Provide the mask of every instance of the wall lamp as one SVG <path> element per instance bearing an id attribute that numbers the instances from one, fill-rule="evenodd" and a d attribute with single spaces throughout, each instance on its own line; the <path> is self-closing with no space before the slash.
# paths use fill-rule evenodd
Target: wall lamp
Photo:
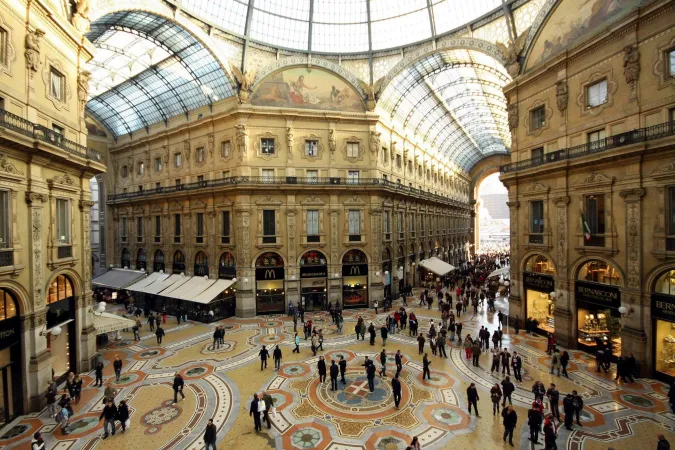
<path id="1" fill-rule="evenodd" d="M 92 306 L 89 311 L 90 312 L 96 316 L 101 316 L 103 312 L 105 312 L 107 304 L 106 302 L 102 301 L 95 308 Z"/>
<path id="2" fill-rule="evenodd" d="M 633 313 L 635 312 L 635 311 L 632 305 L 630 305 L 627 307 L 622 305 L 622 306 L 618 308 L 618 310 L 622 317 L 625 318 L 629 316 Z"/>

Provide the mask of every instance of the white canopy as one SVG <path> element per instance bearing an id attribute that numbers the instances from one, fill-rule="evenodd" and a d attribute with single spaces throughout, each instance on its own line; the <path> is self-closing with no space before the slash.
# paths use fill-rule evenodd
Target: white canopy
<path id="1" fill-rule="evenodd" d="M 420 264 L 428 270 L 437 274 L 438 275 L 444 275 L 456 269 L 455 267 L 435 257 L 432 257 L 421 261 Z"/>
<path id="2" fill-rule="evenodd" d="M 95 315 L 93 324 L 97 335 L 108 333 L 132 327 L 136 324 L 134 321 L 111 313 L 103 312 Z"/>
<path id="3" fill-rule="evenodd" d="M 146 277 L 147 273 L 142 271 L 123 269 L 112 269 L 92 280 L 92 285 L 102 287 L 106 287 L 116 289 L 123 289 L 140 279 Z"/>
<path id="4" fill-rule="evenodd" d="M 163 277 L 167 277 L 170 275 L 165 275 L 158 272 L 153 272 L 153 273 L 129 286 L 126 289 L 130 291 L 138 291 L 143 288 L 153 283 Z"/>
<path id="5" fill-rule="evenodd" d="M 213 284 L 205 290 L 199 294 L 186 299 L 193 302 L 203 304 L 208 304 L 224 291 L 234 284 L 233 280 L 219 279 Z"/>
<path id="6" fill-rule="evenodd" d="M 191 278 L 178 274 L 174 274 L 165 278 L 161 278 L 146 287 L 139 289 L 138 292 L 146 293 L 151 294 L 157 294 L 162 291 L 166 289 L 175 285 L 176 287 L 181 285 L 189 280 Z"/>
<path id="7" fill-rule="evenodd" d="M 490 273 L 488 277 L 488 278 L 502 276 L 506 276 L 509 274 L 510 270 L 510 266 L 505 266 Z"/>
<path id="8" fill-rule="evenodd" d="M 159 293 L 159 295 L 183 300 L 188 300 L 191 298 L 200 294 L 209 287 L 214 284 L 216 280 L 198 276 L 196 277 L 190 277 L 188 281 L 175 288 L 173 286 Z"/>

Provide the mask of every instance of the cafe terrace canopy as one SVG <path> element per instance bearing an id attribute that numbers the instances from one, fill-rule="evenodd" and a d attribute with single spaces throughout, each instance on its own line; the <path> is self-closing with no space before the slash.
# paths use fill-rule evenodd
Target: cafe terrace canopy
<path id="1" fill-rule="evenodd" d="M 193 277 L 177 274 L 170 275 L 160 274 L 151 283 L 147 284 L 140 282 L 126 288 L 130 291 L 161 296 L 180 300 L 189 301 L 205 305 L 209 303 L 217 297 L 224 291 L 234 284 L 234 281 L 222 279 L 210 279 L 206 277 L 197 276 Z"/>
<path id="2" fill-rule="evenodd" d="M 441 276 L 445 275 L 455 269 L 455 267 L 435 257 L 431 257 L 420 262 L 420 265 L 426 269 Z"/>
<path id="3" fill-rule="evenodd" d="M 147 273 L 143 271 L 124 269 L 111 269 L 100 276 L 92 280 L 92 285 L 96 287 L 101 287 L 115 289 L 123 289 L 141 279 L 146 277 Z"/>
<path id="4" fill-rule="evenodd" d="M 96 313 L 95 315 L 93 324 L 97 335 L 109 333 L 133 327 L 135 323 L 134 321 L 111 313 L 104 312 L 100 313 Z"/>
<path id="5" fill-rule="evenodd" d="M 505 266 L 490 273 L 488 277 L 489 278 L 503 276 L 509 276 L 510 266 Z"/>

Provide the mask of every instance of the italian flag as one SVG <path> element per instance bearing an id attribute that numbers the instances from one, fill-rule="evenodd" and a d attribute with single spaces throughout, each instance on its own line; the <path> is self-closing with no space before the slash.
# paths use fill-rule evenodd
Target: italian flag
<path id="1" fill-rule="evenodd" d="M 586 240 L 590 240 L 591 236 L 591 232 L 588 224 L 585 217 L 584 213 L 582 211 L 581 216 L 581 222 L 584 235 L 584 236 Z"/>

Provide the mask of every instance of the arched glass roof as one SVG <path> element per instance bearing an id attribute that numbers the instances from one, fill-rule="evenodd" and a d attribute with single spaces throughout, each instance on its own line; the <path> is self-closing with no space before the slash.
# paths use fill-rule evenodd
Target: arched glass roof
<path id="1" fill-rule="evenodd" d="M 446 50 L 425 57 L 408 66 L 385 87 L 378 105 L 384 112 L 389 113 L 393 121 L 412 131 L 430 147 L 439 149 L 441 153 L 467 171 L 476 163 L 486 156 L 508 153 L 511 141 L 506 110 L 506 101 L 502 89 L 511 79 L 502 65 L 492 58 L 480 52 L 468 50 Z"/>
<path id="2" fill-rule="evenodd" d="M 97 48 L 96 56 L 84 66 L 91 74 L 89 97 L 87 112 L 105 125 L 116 137 L 125 134 L 129 134 L 159 122 L 167 123 L 169 118 L 182 114 L 234 94 L 225 71 L 211 53 L 194 36 L 174 22 L 146 12 L 120 12 L 107 15 L 93 22 L 86 36 Z"/>
<path id="3" fill-rule="evenodd" d="M 246 0 L 181 0 L 180 7 L 187 12 L 226 31 L 277 47 L 324 53 L 357 53 L 395 48 L 426 40 L 462 26 L 500 7 L 503 0 Z"/>

